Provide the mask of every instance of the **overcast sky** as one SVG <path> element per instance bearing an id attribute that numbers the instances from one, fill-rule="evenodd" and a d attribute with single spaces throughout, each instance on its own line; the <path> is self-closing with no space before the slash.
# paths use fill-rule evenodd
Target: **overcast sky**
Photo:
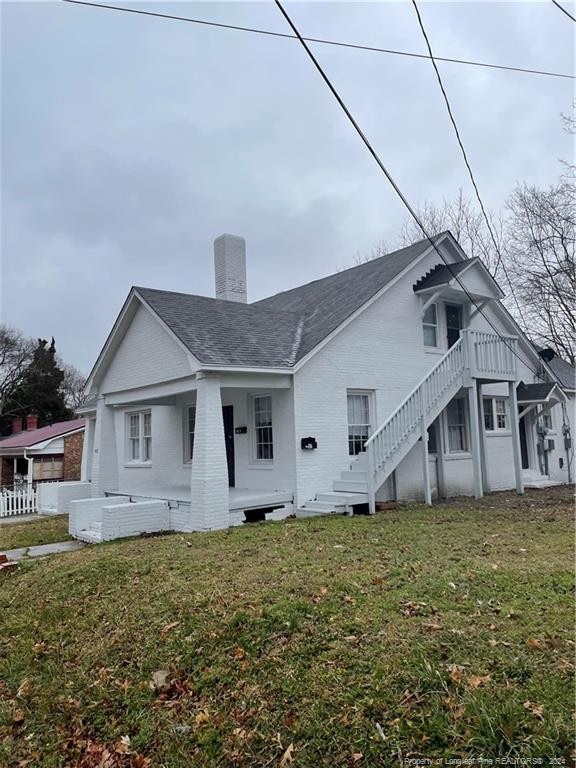
<path id="1" fill-rule="evenodd" d="M 212 240 L 223 231 L 241 235 L 247 239 L 249 301 L 328 274 L 347 265 L 382 237 L 394 244 L 406 215 L 404 209 L 351 128 L 297 42 L 67 4 L 22 2 L 2 4 L 2 218 L 1 319 L 35 337 L 54 335 L 61 355 L 87 374 L 132 284 L 214 296 Z M 471 187 L 429 61 L 316 45 L 315 52 L 409 199 L 417 205 L 426 200 L 439 202 Z M 574 81 L 447 64 L 439 65 L 486 205 L 498 210 L 517 181 L 547 185 L 560 174 L 559 158 L 572 154 L 571 140 L 561 129 L 560 113 L 570 111 Z M 550 2 L 421 3 L 420 7 L 435 54 L 567 72 L 574 71 L 573 23 Z M 423 42 L 411 3 L 299 3 L 286 6 L 303 35 L 423 52 Z M 134 7 L 286 32 L 286 25 L 273 3 L 148 3 Z"/>

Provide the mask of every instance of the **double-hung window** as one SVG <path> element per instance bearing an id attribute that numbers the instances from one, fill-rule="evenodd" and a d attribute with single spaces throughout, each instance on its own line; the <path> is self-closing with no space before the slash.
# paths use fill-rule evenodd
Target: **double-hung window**
<path id="1" fill-rule="evenodd" d="M 424 345 L 428 347 L 437 347 L 437 314 L 436 305 L 432 304 L 425 311 L 422 322 L 423 330 Z"/>
<path id="2" fill-rule="evenodd" d="M 152 435 L 151 410 L 139 412 L 132 412 L 127 414 L 127 458 L 129 462 L 142 463 L 147 463 L 151 462 L 152 454 Z"/>
<path id="3" fill-rule="evenodd" d="M 499 398 L 483 397 L 483 413 L 484 427 L 486 431 L 503 431 L 508 430 L 509 426 L 508 421 L 508 410 L 506 398 Z"/>
<path id="4" fill-rule="evenodd" d="M 358 393 L 348 392 L 347 397 L 348 419 L 348 437 L 349 455 L 355 456 L 364 450 L 364 444 L 368 440 L 370 432 L 370 399 L 368 393 Z"/>
<path id="5" fill-rule="evenodd" d="M 455 398 L 449 404 L 447 408 L 448 440 L 449 452 L 454 453 L 464 452 L 468 450 L 468 444 L 466 422 L 466 408 L 464 398 Z"/>
<path id="6" fill-rule="evenodd" d="M 271 395 L 258 395 L 253 397 L 254 435 L 255 460 L 260 460 L 269 461 L 273 460 L 273 437 L 272 414 L 272 399 Z"/>
<path id="7" fill-rule="evenodd" d="M 185 461 L 188 462 L 192 461 L 194 445 L 195 424 L 196 416 L 196 406 L 188 406 L 185 412 L 185 445 L 184 449 L 185 455 Z"/>

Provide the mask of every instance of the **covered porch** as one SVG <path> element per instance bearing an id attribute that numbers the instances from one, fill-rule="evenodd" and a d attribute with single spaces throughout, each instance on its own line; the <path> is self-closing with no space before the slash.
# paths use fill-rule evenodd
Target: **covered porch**
<path id="1" fill-rule="evenodd" d="M 91 480 L 92 498 L 108 499 L 122 497 L 130 503 L 158 500 L 166 502 L 171 511 L 172 528 L 183 530 L 221 529 L 250 520 L 276 518 L 291 513 L 295 482 L 293 462 L 293 393 L 291 376 L 277 373 L 250 373 L 219 370 L 199 372 L 183 380 L 145 387 L 138 391 L 111 393 L 97 398 L 87 442 L 93 448 L 85 464 L 87 479 Z"/>

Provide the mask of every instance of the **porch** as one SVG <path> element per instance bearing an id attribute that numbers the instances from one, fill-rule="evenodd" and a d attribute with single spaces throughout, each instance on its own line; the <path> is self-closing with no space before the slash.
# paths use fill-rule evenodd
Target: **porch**
<path id="1" fill-rule="evenodd" d="M 295 482 L 292 451 L 294 443 L 292 380 L 286 373 L 209 371 L 176 381 L 100 396 L 88 421 L 85 475 L 91 486 L 92 505 L 86 518 L 91 527 L 107 517 L 141 515 L 135 523 L 141 532 L 150 531 L 163 519 L 162 530 L 199 530 L 222 529 L 248 521 L 283 517 L 291 512 Z"/>
<path id="2" fill-rule="evenodd" d="M 267 510 L 271 511 L 292 503 L 294 495 L 288 491 L 281 491 L 228 487 L 228 507 L 230 514 L 243 513 L 254 510 Z M 192 499 L 190 485 L 167 485 L 165 486 L 153 486 L 144 493 L 133 493 L 127 494 L 120 492 L 108 492 L 105 496 L 128 496 L 131 502 L 152 499 L 166 500 L 171 508 L 189 507 Z"/>

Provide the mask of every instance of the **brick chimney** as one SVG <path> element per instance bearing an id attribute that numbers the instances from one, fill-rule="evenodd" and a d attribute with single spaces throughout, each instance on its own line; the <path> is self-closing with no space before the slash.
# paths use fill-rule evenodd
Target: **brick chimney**
<path id="1" fill-rule="evenodd" d="M 19 417 L 14 417 L 12 420 L 12 434 L 16 434 L 21 432 L 22 430 L 22 419 Z"/>
<path id="2" fill-rule="evenodd" d="M 29 414 L 26 418 L 26 431 L 30 431 L 38 429 L 38 416 L 34 414 Z"/>
<path id="3" fill-rule="evenodd" d="M 214 240 L 214 255 L 216 298 L 231 301 L 247 303 L 246 281 L 246 244 L 243 238 L 228 234 L 223 234 Z"/>

